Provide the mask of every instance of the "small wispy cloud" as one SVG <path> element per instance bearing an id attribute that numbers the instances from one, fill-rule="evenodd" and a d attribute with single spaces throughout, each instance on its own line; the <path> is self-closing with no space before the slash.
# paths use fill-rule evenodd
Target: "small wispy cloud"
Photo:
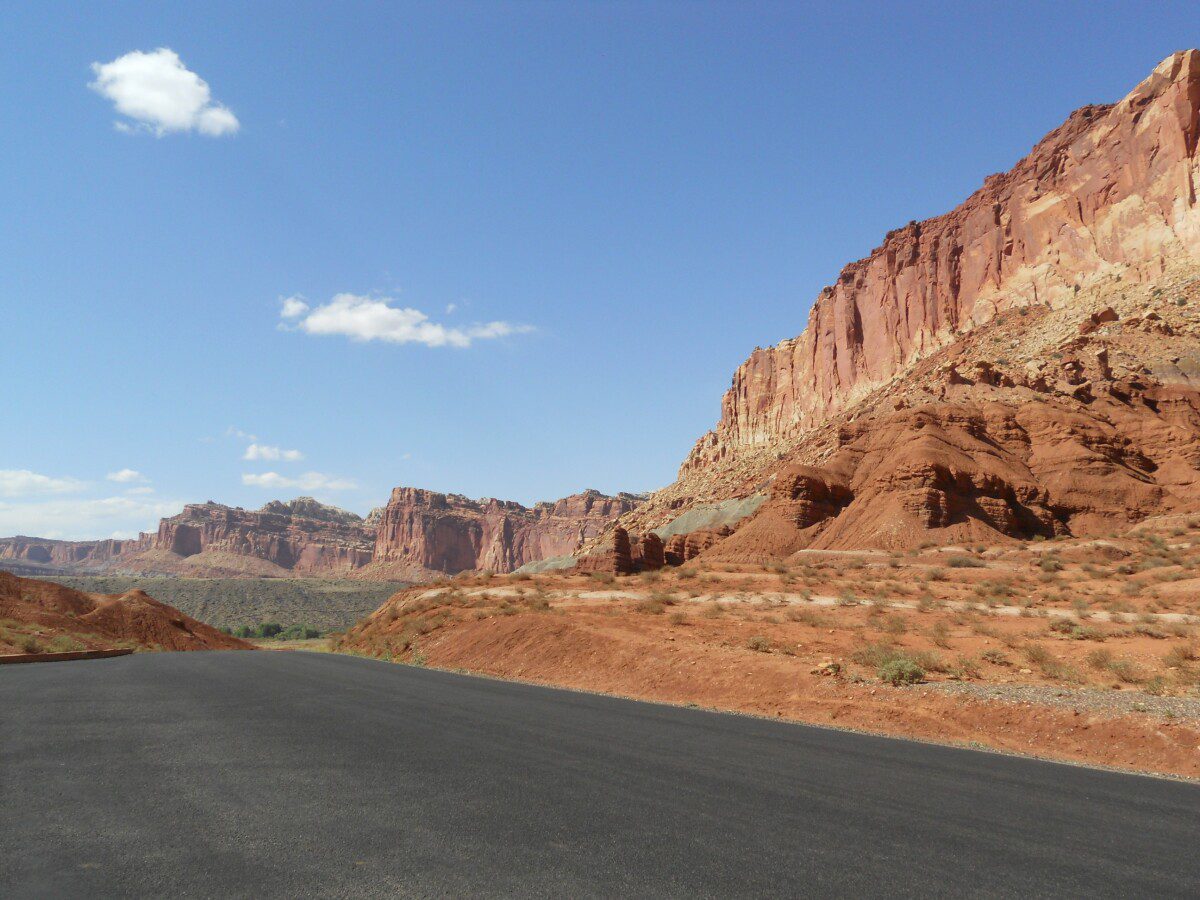
<path id="1" fill-rule="evenodd" d="M 242 458 L 249 461 L 284 461 L 291 462 L 303 460 L 305 455 L 300 451 L 295 449 L 284 449 L 280 447 L 252 442 L 246 449 Z"/>
<path id="2" fill-rule="evenodd" d="M 163 47 L 150 52 L 133 51 L 109 62 L 91 64 L 96 79 L 89 84 L 90 88 L 113 102 L 116 111 L 135 123 L 119 120 L 114 125 L 126 134 L 142 131 L 161 137 L 169 133 L 195 131 L 210 137 L 235 134 L 241 125 L 231 110 L 212 99 L 210 86 L 194 72 L 188 69 L 173 50 Z"/>
<path id="3" fill-rule="evenodd" d="M 5 470 L 0 470 L 0 496 L 15 497 L 36 495 L 69 493 L 81 490 L 86 486 L 84 482 L 70 477 L 53 477 L 27 470 Z"/>
<path id="4" fill-rule="evenodd" d="M 533 331 L 532 326 L 496 321 L 463 327 L 451 327 L 430 320 L 424 312 L 413 308 L 395 306 L 391 298 L 377 298 L 345 293 L 338 294 L 328 303 L 312 307 L 302 297 L 288 297 L 281 301 L 281 327 L 290 330 L 299 330 L 311 335 L 342 336 L 361 342 L 377 340 L 400 344 L 418 343 L 430 347 L 451 346 L 461 348 L 469 347 L 474 341 L 494 339 Z"/>
<path id="5" fill-rule="evenodd" d="M 130 468 L 125 468 L 120 470 L 108 473 L 106 477 L 108 481 L 125 484 L 140 483 L 148 480 L 138 471 Z"/>
<path id="6" fill-rule="evenodd" d="M 243 485 L 272 489 L 288 489 L 292 488 L 309 491 L 331 490 L 349 490 L 357 487 L 356 483 L 349 479 L 339 478 L 316 472 L 308 472 L 293 478 L 272 471 L 264 473 L 244 473 L 241 478 Z"/>

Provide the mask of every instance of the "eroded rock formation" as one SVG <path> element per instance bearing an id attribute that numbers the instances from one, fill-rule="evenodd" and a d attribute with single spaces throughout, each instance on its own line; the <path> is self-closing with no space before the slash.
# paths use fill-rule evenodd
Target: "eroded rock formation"
<path id="1" fill-rule="evenodd" d="M 612 498 L 592 490 L 528 508 L 514 502 L 490 499 L 475 501 L 460 495 L 448 495 L 412 488 L 396 488 L 380 517 L 372 570 L 400 577 L 425 577 L 432 573 L 449 574 L 472 570 L 511 572 L 528 562 L 572 554 L 603 531 L 612 521 L 635 508 L 640 498 L 625 493 Z"/>
<path id="2" fill-rule="evenodd" d="M 689 509 L 769 492 L 768 500 L 724 537 L 706 537 L 705 558 L 778 559 L 802 549 L 900 548 L 928 541 L 993 540 L 1101 533 L 1161 513 L 1200 511 L 1200 214 L 1195 190 L 1200 168 L 1200 53 L 1193 50 L 1172 55 L 1118 104 L 1080 108 L 1007 173 L 992 176 L 957 209 L 892 232 L 869 257 L 851 264 L 816 300 L 802 335 L 755 352 L 735 373 L 716 429 L 703 437 L 681 467 L 679 479 L 620 523 L 633 533 L 679 521 Z M 673 565 L 688 558 L 688 534 L 669 538 L 664 559 Z"/>
<path id="3" fill-rule="evenodd" d="M 147 552 L 125 561 L 127 567 L 148 570 L 170 569 L 172 564 L 198 557 L 186 568 L 207 567 L 228 574 L 276 574 L 290 572 L 309 574 L 339 574 L 359 569 L 371 561 L 376 533 L 361 517 L 303 496 L 289 503 L 272 501 L 256 512 L 212 503 L 187 505 L 181 514 L 162 520 Z"/>
<path id="4" fill-rule="evenodd" d="M 907 370 L 911 364 L 1009 308 L 1031 305 L 1069 306 L 1080 291 L 1118 274 L 1127 281 L 1147 281 L 1163 275 L 1168 262 L 1200 258 L 1200 211 L 1196 206 L 1197 141 L 1200 130 L 1200 52 L 1189 50 L 1170 57 L 1118 104 L 1078 109 L 1008 173 L 989 176 L 978 191 L 950 213 L 892 231 L 870 256 L 846 266 L 835 283 L 821 291 L 801 336 L 755 352 L 735 373 L 716 429 L 699 441 L 680 472 L 683 477 L 756 448 L 780 446 L 822 423 Z"/>
<path id="5" fill-rule="evenodd" d="M 302 497 L 287 503 L 272 500 L 256 512 L 211 502 L 186 506 L 180 514 L 161 520 L 158 530 L 133 541 L 62 542 L 23 537 L 0 539 L 0 566 L 30 573 L 39 571 L 86 572 L 114 571 L 211 577 L 310 575 L 423 579 L 473 570 L 508 572 L 530 562 L 571 554 L 624 513 L 631 512 L 642 499 L 625 493 L 613 498 L 592 490 L 528 508 L 514 502 L 490 499 L 479 501 L 412 488 L 396 488 L 387 506 L 373 511 L 367 518 Z"/>
<path id="6" fill-rule="evenodd" d="M 122 540 L 110 539 L 90 541 L 71 541 L 17 536 L 8 538 L 0 538 L 0 560 L 11 563 L 11 567 L 29 571 L 67 569 L 79 571 L 102 570 L 120 557 L 146 549 L 149 539 Z"/>

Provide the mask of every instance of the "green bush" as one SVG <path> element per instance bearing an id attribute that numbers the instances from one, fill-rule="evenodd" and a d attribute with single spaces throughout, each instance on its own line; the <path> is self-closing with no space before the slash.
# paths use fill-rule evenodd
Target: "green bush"
<path id="1" fill-rule="evenodd" d="M 885 683 L 896 686 L 919 683 L 924 680 L 925 674 L 924 670 L 912 660 L 905 657 L 897 657 L 883 664 L 877 671 L 878 678 Z"/>

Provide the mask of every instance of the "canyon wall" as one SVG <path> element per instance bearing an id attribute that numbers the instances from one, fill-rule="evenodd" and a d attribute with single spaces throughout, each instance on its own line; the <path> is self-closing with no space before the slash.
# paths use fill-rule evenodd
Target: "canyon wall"
<path id="1" fill-rule="evenodd" d="M 735 373 L 716 429 L 700 439 L 681 469 L 681 478 L 745 453 L 786 444 L 905 372 L 913 363 L 1008 308 L 1030 305 L 1067 306 L 1080 290 L 1117 276 L 1133 283 L 1160 276 L 1170 261 L 1200 258 L 1200 215 L 1196 207 L 1197 139 L 1200 132 L 1200 53 L 1190 50 L 1172 55 L 1118 104 L 1080 108 L 1007 173 L 989 176 L 979 190 L 950 213 L 892 231 L 869 257 L 844 267 L 835 284 L 823 290 L 813 305 L 807 327 L 800 336 L 755 352 Z"/>
<path id="2" fill-rule="evenodd" d="M 373 567 L 406 578 L 431 573 L 451 574 L 471 570 L 510 572 L 529 562 L 570 554 L 601 533 L 616 518 L 633 510 L 641 499 L 625 493 L 612 498 L 591 490 L 528 508 L 514 502 L 489 499 L 479 501 L 412 488 L 396 487 L 380 518 Z"/>
<path id="3" fill-rule="evenodd" d="M 89 569 L 101 570 L 120 557 L 146 549 L 149 543 L 147 536 L 133 540 L 106 539 L 90 541 L 69 541 L 21 536 L 0 539 L 0 561 L 12 563 L 14 567 L 34 569 L 43 568 L 50 570 L 61 568 L 82 570 Z"/>
<path id="4" fill-rule="evenodd" d="M 414 488 L 396 487 L 388 504 L 366 518 L 304 497 L 286 503 L 274 500 L 256 511 L 214 503 L 190 504 L 178 515 L 162 519 L 156 532 L 143 534 L 139 539 L 70 542 L 26 537 L 0 538 L 0 569 L 76 573 L 113 571 L 207 577 L 312 575 L 421 579 L 471 570 L 511 571 L 529 562 L 571 553 L 641 501 L 628 493 L 613 498 L 592 490 L 528 508 L 514 502 L 489 499 L 478 501 Z"/>
<path id="5" fill-rule="evenodd" d="M 153 551 L 163 551 L 184 559 L 202 554 L 218 553 L 264 561 L 282 570 L 306 574 L 338 574 L 360 568 L 371 561 L 375 537 L 374 528 L 358 515 L 302 497 L 288 503 L 273 501 L 255 512 L 212 503 L 186 505 L 181 514 L 162 520 L 149 548 Z M 133 562 L 153 567 L 155 560 L 151 558 Z"/>

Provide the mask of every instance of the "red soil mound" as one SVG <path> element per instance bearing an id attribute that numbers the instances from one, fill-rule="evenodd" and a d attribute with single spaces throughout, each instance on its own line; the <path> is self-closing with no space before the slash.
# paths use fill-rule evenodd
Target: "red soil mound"
<path id="1" fill-rule="evenodd" d="M 174 650 L 252 649 L 252 645 L 196 620 L 138 590 L 119 595 L 89 594 L 54 583 L 22 578 L 0 571 L 0 653 L 58 650 L 99 649 L 117 645 L 151 649 Z"/>

